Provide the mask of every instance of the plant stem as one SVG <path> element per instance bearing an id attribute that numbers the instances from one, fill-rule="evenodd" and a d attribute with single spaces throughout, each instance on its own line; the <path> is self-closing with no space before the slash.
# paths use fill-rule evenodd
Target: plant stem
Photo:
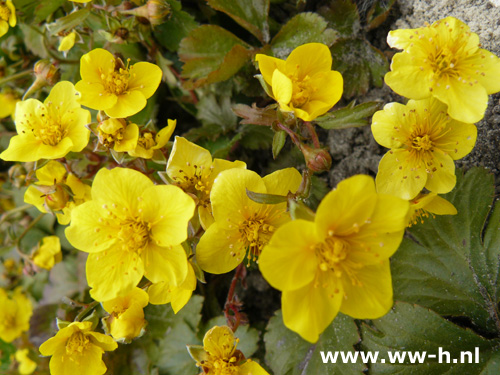
<path id="1" fill-rule="evenodd" d="M 30 223 L 23 232 L 17 239 L 15 242 L 15 246 L 17 251 L 21 257 L 22 257 L 26 260 L 31 261 L 29 256 L 21 251 L 21 246 L 20 248 L 21 241 L 30 230 L 42 219 L 45 214 L 46 213 L 40 213 L 35 219 L 30 222 Z"/>
<path id="2" fill-rule="evenodd" d="M 310 134 L 315 148 L 320 148 L 320 143 L 316 132 L 313 125 L 308 121 L 304 121 L 305 126 L 307 127 L 308 131 Z"/>
<path id="3" fill-rule="evenodd" d="M 235 297 L 235 292 L 238 280 L 245 278 L 246 270 L 244 264 L 240 263 L 236 269 L 235 273 L 232 280 L 224 308 L 224 314 L 228 323 L 234 333 L 236 331 L 241 321 L 241 315 L 238 307 L 239 303 Z M 231 311 L 234 315 L 230 315 Z"/>
<path id="4" fill-rule="evenodd" d="M 89 304 L 76 316 L 75 321 L 82 321 L 82 320 L 85 316 L 86 315 L 97 306 L 100 302 L 96 301 L 93 301 L 93 302 Z"/>
<path id="5" fill-rule="evenodd" d="M 6 83 L 17 79 L 22 78 L 29 75 L 33 73 L 33 71 L 31 70 L 27 70 L 9 76 L 2 79 L 0 79 L 0 86 Z"/>

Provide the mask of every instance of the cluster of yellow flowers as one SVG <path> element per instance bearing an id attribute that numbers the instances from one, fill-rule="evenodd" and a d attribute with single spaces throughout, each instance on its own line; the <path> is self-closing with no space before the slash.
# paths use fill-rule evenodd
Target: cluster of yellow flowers
<path id="1" fill-rule="evenodd" d="M 488 95 L 500 91 L 500 59 L 480 46 L 477 34 L 471 32 L 468 26 L 454 17 L 449 17 L 422 28 L 390 31 L 387 44 L 404 51 L 394 55 L 391 65 L 391 71 L 385 77 L 385 82 L 397 93 L 410 99 L 407 104 L 390 103 L 373 116 L 372 127 L 373 136 L 379 144 L 390 149 L 381 160 L 376 180 L 378 191 L 412 201 L 412 213 L 411 222 L 416 222 L 417 218 L 427 215 L 426 211 L 435 214 L 457 214 L 455 209 L 449 202 L 436 195 L 450 192 L 456 184 L 454 160 L 462 158 L 472 151 L 476 141 L 477 129 L 473 123 L 481 120 L 487 107 Z M 424 188 L 429 192 L 422 192 Z"/>

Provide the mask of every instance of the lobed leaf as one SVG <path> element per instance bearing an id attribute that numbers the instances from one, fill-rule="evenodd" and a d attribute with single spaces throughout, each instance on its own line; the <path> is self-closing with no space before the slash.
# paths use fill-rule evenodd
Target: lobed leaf
<path id="1" fill-rule="evenodd" d="M 368 125 L 367 117 L 371 117 L 374 113 L 382 108 L 382 103 L 376 102 L 366 102 L 353 107 L 348 107 L 338 110 L 330 112 L 320 117 L 316 118 L 315 122 L 321 127 L 328 130 L 335 129 L 340 129 L 364 126 Z"/>

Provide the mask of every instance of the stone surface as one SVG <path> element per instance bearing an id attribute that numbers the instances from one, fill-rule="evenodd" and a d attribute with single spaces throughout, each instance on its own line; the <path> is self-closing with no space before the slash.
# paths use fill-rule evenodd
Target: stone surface
<path id="1" fill-rule="evenodd" d="M 416 28 L 424 26 L 426 22 L 430 23 L 448 16 L 453 16 L 460 19 L 469 25 L 472 31 L 478 34 L 483 48 L 487 49 L 500 56 L 500 0 L 398 0 L 395 9 L 396 19 L 390 26 L 391 30 L 402 28 Z M 329 176 L 331 186 L 352 175 L 361 173 L 375 176 L 380 158 L 387 150 L 377 145 L 373 138 L 369 127 L 364 128 L 330 131 L 328 143 L 334 163 Z M 483 120 L 476 124 L 478 128 L 478 138 L 474 150 L 462 160 L 457 161 L 457 166 L 467 168 L 474 166 L 483 166 L 490 170 L 496 176 L 496 185 L 500 188 L 500 94 L 490 95 L 489 105 Z M 394 101 L 403 103 L 404 99 L 391 91 L 389 87 L 385 86 L 380 89 L 373 89 L 364 97 L 359 99 L 359 102 L 375 100 L 387 103 Z M 384 49 L 384 40 L 373 41 L 376 46 Z M 377 36 L 385 34 L 377 31 Z M 386 50 L 390 48 L 385 45 Z"/>

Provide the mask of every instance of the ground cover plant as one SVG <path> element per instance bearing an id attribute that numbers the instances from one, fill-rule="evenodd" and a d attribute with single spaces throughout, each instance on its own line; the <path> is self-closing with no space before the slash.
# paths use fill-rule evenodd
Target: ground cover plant
<path id="1" fill-rule="evenodd" d="M 491 95 L 500 92 L 500 59 L 481 46 L 478 35 L 461 20 L 445 15 L 413 29 L 390 29 L 388 20 L 397 13 L 397 1 L 211 0 L 46 0 L 0 0 L 0 374 L 160 375 L 165 374 L 259 375 L 272 374 L 497 374 L 500 370 L 500 211 L 495 194 L 494 176 L 483 168 L 456 169 L 455 163 L 473 151 L 478 135 L 476 124 L 483 118 Z M 334 168 L 327 138 L 350 127 L 368 127 L 383 152 L 376 175 L 354 174 L 331 187 L 326 175 Z M 363 101 L 368 91 L 387 85 L 398 102 Z M 387 46 L 372 37 L 376 34 L 386 37 Z M 414 352 L 430 355 L 414 361 Z"/>

